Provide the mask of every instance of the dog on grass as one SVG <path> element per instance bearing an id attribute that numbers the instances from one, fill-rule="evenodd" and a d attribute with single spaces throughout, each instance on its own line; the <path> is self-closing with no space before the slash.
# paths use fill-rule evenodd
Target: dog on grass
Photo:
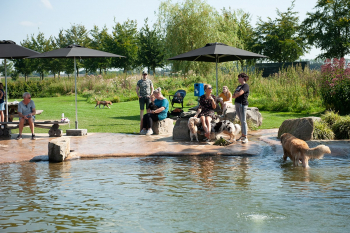
<path id="1" fill-rule="evenodd" d="M 198 129 L 197 124 L 198 126 L 201 122 L 201 119 L 196 117 L 190 117 L 188 121 L 188 127 L 190 131 L 190 138 L 192 142 L 193 140 L 193 136 L 195 136 L 197 143 L 198 141 Z"/>
<path id="2" fill-rule="evenodd" d="M 100 105 L 103 105 L 103 109 L 106 105 L 109 109 L 110 107 L 108 106 L 113 104 L 112 103 L 111 101 L 98 101 L 96 97 L 95 96 L 96 104 L 95 109 L 98 105 L 100 109 Z"/>
<path id="3" fill-rule="evenodd" d="M 281 135 L 281 141 L 284 153 L 283 157 L 284 161 L 286 161 L 288 157 L 293 161 L 293 166 L 297 166 L 299 165 L 299 161 L 301 161 L 303 167 L 309 167 L 308 163 L 309 159 L 322 159 L 323 155 L 326 154 L 330 154 L 331 152 L 330 148 L 329 147 L 324 145 L 320 145 L 314 148 L 309 148 L 308 144 L 303 140 L 299 139 L 288 133 L 285 133 Z"/>

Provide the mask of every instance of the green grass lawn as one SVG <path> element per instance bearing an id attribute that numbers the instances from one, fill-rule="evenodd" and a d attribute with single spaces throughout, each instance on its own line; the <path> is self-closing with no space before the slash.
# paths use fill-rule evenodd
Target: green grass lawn
<path id="1" fill-rule="evenodd" d="M 87 103 L 86 98 L 80 96 L 77 98 L 78 106 L 78 127 L 81 129 L 87 129 L 89 133 L 95 132 L 116 133 L 139 133 L 139 127 L 140 118 L 139 114 L 139 105 L 138 101 L 122 102 L 113 104 L 110 109 L 101 107 L 101 109 L 95 108 L 95 104 Z M 60 120 L 62 113 L 71 120 L 70 125 L 60 126 L 64 133 L 66 129 L 75 129 L 75 99 L 74 94 L 70 96 L 66 96 L 46 98 L 33 98 L 37 110 L 45 110 L 42 114 L 36 116 L 36 121 L 51 120 Z M 284 120 L 289 119 L 310 116 L 306 114 L 286 112 L 275 112 L 261 111 L 263 118 L 263 125 L 259 129 L 279 128 Z M 185 99 L 184 111 L 186 111 L 193 106 L 185 106 L 190 99 L 192 102 L 198 97 L 195 97 L 189 92 Z M 47 133 L 48 129 L 35 128 L 35 132 L 40 133 Z M 25 126 L 23 133 L 30 133 L 30 129 Z M 12 131 L 12 133 L 18 133 L 18 129 Z M 318 116 L 321 114 L 319 113 L 311 115 L 314 116 Z M 175 105 L 176 107 L 181 105 Z"/>

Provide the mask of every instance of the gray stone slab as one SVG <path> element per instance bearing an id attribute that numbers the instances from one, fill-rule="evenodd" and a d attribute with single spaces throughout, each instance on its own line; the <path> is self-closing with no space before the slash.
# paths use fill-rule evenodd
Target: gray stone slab
<path id="1" fill-rule="evenodd" d="M 69 136 L 83 136 L 87 135 L 87 129 L 67 129 L 66 131 L 66 135 Z"/>

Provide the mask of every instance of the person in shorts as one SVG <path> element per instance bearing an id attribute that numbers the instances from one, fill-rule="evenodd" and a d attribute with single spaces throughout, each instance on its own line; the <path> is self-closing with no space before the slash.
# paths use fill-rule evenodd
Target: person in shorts
<path id="1" fill-rule="evenodd" d="M 142 130 L 141 126 L 144 113 L 145 106 L 146 104 L 146 109 L 148 109 L 151 102 L 150 97 L 151 93 L 153 93 L 154 89 L 153 84 L 151 80 L 146 77 L 148 76 L 147 72 L 143 71 L 142 74 L 142 79 L 140 79 L 137 83 L 136 92 L 138 96 L 139 100 L 140 110 L 140 131 Z"/>
<path id="2" fill-rule="evenodd" d="M 0 122 L 4 122 L 4 118 L 5 104 L 4 102 L 5 98 L 5 93 L 3 89 L 3 85 L 4 84 L 0 83 Z"/>
<path id="3" fill-rule="evenodd" d="M 16 139 L 18 140 L 22 139 L 22 134 L 23 128 L 25 123 L 28 123 L 30 127 L 32 134 L 32 140 L 36 139 L 34 132 L 34 124 L 36 111 L 35 109 L 35 105 L 33 100 L 31 100 L 31 96 L 30 93 L 26 92 L 23 95 L 23 101 L 19 102 L 18 106 L 19 124 L 19 134 Z"/>

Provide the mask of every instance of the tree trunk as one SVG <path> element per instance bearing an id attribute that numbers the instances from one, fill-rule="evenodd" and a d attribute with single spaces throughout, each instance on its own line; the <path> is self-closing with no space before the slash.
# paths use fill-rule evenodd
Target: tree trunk
<path id="1" fill-rule="evenodd" d="M 154 77 L 156 73 L 155 71 L 155 67 L 152 67 L 153 75 Z"/>
<path id="2" fill-rule="evenodd" d="M 29 81 L 28 80 L 28 75 L 26 74 L 24 74 L 25 78 L 25 82 Z"/>

